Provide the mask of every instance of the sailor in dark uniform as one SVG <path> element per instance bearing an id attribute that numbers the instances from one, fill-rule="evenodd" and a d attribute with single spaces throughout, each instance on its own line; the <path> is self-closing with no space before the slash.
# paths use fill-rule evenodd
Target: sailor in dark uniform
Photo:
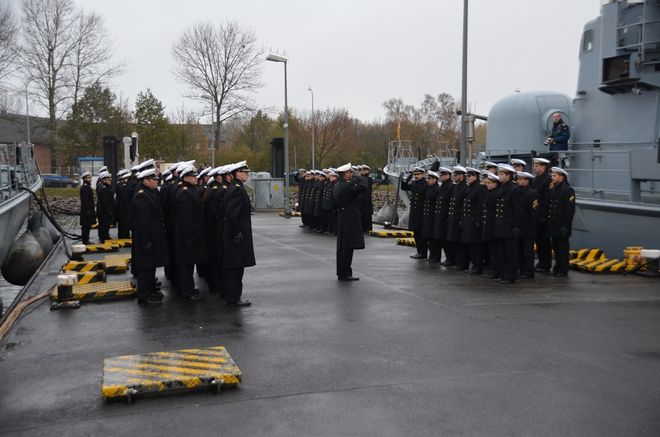
<path id="1" fill-rule="evenodd" d="M 136 174 L 140 184 L 132 200 L 131 209 L 133 213 L 131 217 L 132 241 L 132 262 L 137 279 L 138 297 L 138 303 L 150 306 L 160 305 L 164 295 L 156 290 L 155 272 L 158 267 L 167 265 L 169 261 L 167 240 L 158 190 L 158 176 L 155 168 L 151 167 Z"/>
<path id="2" fill-rule="evenodd" d="M 486 172 L 486 176 L 484 180 L 484 185 L 487 190 L 482 207 L 482 238 L 487 247 L 488 252 L 491 256 L 491 264 L 485 267 L 486 271 L 482 276 L 487 279 L 500 279 L 500 264 L 497 260 L 497 246 L 495 236 L 495 222 L 497 211 L 497 197 L 499 193 L 500 183 L 499 176 L 490 172 Z"/>
<path id="3" fill-rule="evenodd" d="M 526 161 L 516 158 L 514 158 L 510 160 L 510 164 L 518 174 L 518 172 L 523 172 L 525 171 Z"/>
<path id="4" fill-rule="evenodd" d="M 112 187 L 112 178 L 109 172 L 103 172 L 99 176 L 100 181 L 97 188 L 97 198 L 98 236 L 100 243 L 103 243 L 110 238 L 109 231 L 110 226 L 114 226 L 116 222 L 116 208 L 113 190 Z"/>
<path id="5" fill-rule="evenodd" d="M 568 150 L 568 141 L 570 138 L 570 130 L 568 125 L 563 120 L 559 112 L 552 113 L 553 126 L 549 135 L 546 139 L 545 144 L 549 146 L 549 151 L 564 151 Z"/>
<path id="6" fill-rule="evenodd" d="M 80 214 L 80 221 L 82 232 L 82 243 L 86 245 L 90 243 L 89 236 L 91 227 L 96 221 L 96 214 L 94 198 L 94 194 L 91 185 L 91 172 L 84 172 L 82 175 L 82 180 L 83 182 L 80 188 L 80 201 L 81 205 Z"/>
<path id="7" fill-rule="evenodd" d="M 358 199 L 359 194 L 367 191 L 365 179 L 353 176 L 351 164 L 349 163 L 337 168 L 339 179 L 333 190 L 333 199 L 338 211 L 337 224 L 338 233 L 337 238 L 336 273 L 339 281 L 354 281 L 360 279 L 353 276 L 351 264 L 354 250 L 365 248 L 364 236 L 362 230 Z"/>
<path id="8" fill-rule="evenodd" d="M 445 250 L 445 258 L 447 258 L 446 240 L 449 205 L 453 188 L 453 184 L 451 180 L 452 170 L 446 167 L 439 167 L 439 186 L 435 206 L 435 213 L 432 238 L 429 244 L 430 251 L 428 262 L 433 263 L 440 262 L 442 257 L 442 250 Z"/>
<path id="9" fill-rule="evenodd" d="M 215 228 L 214 232 L 215 238 L 215 254 L 209 254 L 211 261 L 211 272 L 214 276 L 213 281 L 213 289 L 210 289 L 210 293 L 217 294 L 220 299 L 224 299 L 224 293 L 223 289 L 224 283 L 223 271 L 224 241 L 225 213 L 225 206 L 224 197 L 228 190 L 233 180 L 233 176 L 228 172 L 232 169 L 232 164 L 218 167 L 214 171 L 214 176 L 217 186 L 215 193 L 212 197 L 209 212 L 215 220 Z"/>
<path id="10" fill-rule="evenodd" d="M 520 207 L 520 226 L 521 234 L 519 239 L 518 258 L 520 278 L 532 278 L 534 275 L 534 243 L 536 236 L 539 204 L 536 191 L 531 186 L 533 177 L 530 173 L 524 172 L 517 172 L 518 187 L 515 194 L 519 197 Z"/>
<path id="11" fill-rule="evenodd" d="M 215 176 L 220 167 L 206 169 L 205 175 L 208 177 L 205 188 L 201 193 L 202 206 L 204 222 L 204 232 L 206 237 L 207 251 L 208 258 L 206 263 L 197 266 L 198 272 L 203 271 L 204 275 L 200 274 L 205 280 L 208 286 L 209 292 L 215 293 L 220 289 L 215 283 L 216 277 L 215 272 L 215 268 L 217 264 L 217 256 L 216 213 L 215 209 L 216 205 L 214 199 L 217 195 L 220 185 Z M 201 179 L 199 175 L 197 179 Z"/>
<path id="12" fill-rule="evenodd" d="M 186 165 L 181 170 L 182 184 L 176 192 L 174 207 L 176 220 L 176 233 L 174 239 L 176 247 L 175 253 L 176 275 L 177 290 L 180 295 L 191 300 L 201 300 L 202 296 L 196 288 L 193 275 L 195 265 L 205 263 L 207 259 L 202 206 L 200 195 L 197 189 L 197 173 L 193 165 Z"/>
<path id="13" fill-rule="evenodd" d="M 335 172 L 328 169 L 327 174 L 327 180 L 323 191 L 321 208 L 326 226 L 325 234 L 336 234 L 336 210 L 332 196 L 332 192 L 337 181 L 338 176 Z"/>
<path id="14" fill-rule="evenodd" d="M 557 167 L 551 168 L 552 176 L 552 182 L 549 192 L 547 218 L 548 235 L 550 236 L 555 259 L 555 264 L 553 268 L 553 275 L 556 277 L 564 277 L 568 275 L 569 259 L 569 240 L 572 230 L 572 223 L 575 211 L 575 193 L 572 187 L 568 183 L 568 174 L 564 169 Z"/>
<path id="15" fill-rule="evenodd" d="M 175 267 L 173 264 L 173 250 L 174 246 L 173 241 L 174 234 L 173 230 L 174 224 L 173 213 L 173 209 L 171 206 L 172 197 L 171 192 L 178 183 L 178 175 L 177 168 L 180 163 L 177 163 L 170 166 L 168 170 L 169 174 L 165 177 L 159 193 L 160 195 L 160 200 L 163 213 L 166 232 L 168 240 L 168 245 L 170 249 L 170 253 L 169 253 L 171 262 L 164 268 L 165 274 L 168 279 L 173 282 L 175 277 Z"/>
<path id="16" fill-rule="evenodd" d="M 498 166 L 498 174 L 501 184 L 496 201 L 496 211 L 494 236 L 496 240 L 496 252 L 493 263 L 499 262 L 500 282 L 505 283 L 515 283 L 517 276 L 518 264 L 517 260 L 518 246 L 518 239 L 521 235 L 520 224 L 520 216 L 519 199 L 516 195 L 516 187 L 513 181 L 515 171 L 509 164 L 503 164 Z"/>
<path id="17" fill-rule="evenodd" d="M 463 259 L 458 264 L 467 267 L 471 263 L 470 269 L 465 269 L 469 274 L 483 274 L 484 251 L 481 225 L 482 227 L 482 214 L 481 210 L 486 193 L 486 189 L 480 182 L 480 171 L 471 167 L 467 167 L 467 176 L 466 180 L 468 187 L 463 202 L 462 214 L 461 241 L 463 244 L 464 250 Z"/>
<path id="18" fill-rule="evenodd" d="M 449 203 L 447 222 L 446 249 L 446 261 L 442 264 L 450 268 L 455 268 L 459 270 L 463 270 L 468 269 L 466 253 L 461 240 L 461 232 L 463 213 L 462 214 L 463 201 L 467 193 L 466 170 L 464 166 L 454 166 L 452 173 L 453 188 Z"/>
<path id="19" fill-rule="evenodd" d="M 233 181 L 224 195 L 225 216 L 226 221 L 223 233 L 223 284 L 222 289 L 228 306 L 246 307 L 251 305 L 251 301 L 242 299 L 244 269 L 256 265 L 254 252 L 251 222 L 251 206 L 250 199 L 244 184 L 249 178 L 250 170 L 245 160 L 234 165 L 231 169 Z"/>
<path id="20" fill-rule="evenodd" d="M 101 181 L 100 176 L 102 173 L 109 173 L 108 168 L 107 166 L 102 166 L 98 171 L 97 175 L 96 188 L 98 194 L 98 192 L 99 186 L 101 185 Z"/>
<path id="21" fill-rule="evenodd" d="M 535 267 L 535 272 L 545 273 L 549 273 L 552 260 L 550 239 L 547 229 L 547 212 L 549 191 L 551 180 L 550 174 L 548 170 L 550 161 L 544 158 L 533 158 L 535 177 L 532 182 L 532 188 L 536 191 L 538 202 L 538 216 L 536 242 L 538 262 Z"/>
<path id="22" fill-rule="evenodd" d="M 130 212 L 131 206 L 129 200 L 127 188 L 128 180 L 130 176 L 130 170 L 123 170 L 117 173 L 117 182 L 115 186 L 115 193 L 117 208 L 117 229 L 118 238 L 122 239 L 131 238 L 130 229 Z"/>
<path id="23" fill-rule="evenodd" d="M 424 175 L 425 171 L 420 167 L 415 167 L 406 180 L 401 182 L 401 189 L 409 192 L 410 205 L 409 209 L 408 228 L 413 234 L 415 240 L 416 254 L 410 257 L 414 259 L 426 259 L 428 254 L 428 241 L 421 236 L 421 232 L 423 208 L 424 195 L 428 187 Z"/>
<path id="24" fill-rule="evenodd" d="M 306 169 L 300 168 L 297 173 L 293 176 L 294 180 L 298 185 L 298 194 L 297 201 L 295 205 L 295 210 L 300 212 L 301 211 L 303 191 L 304 177 L 305 177 Z"/>
<path id="25" fill-rule="evenodd" d="M 487 161 L 486 160 L 483 164 L 483 168 L 487 171 L 493 174 L 497 174 L 497 164 L 493 162 Z"/>
<path id="26" fill-rule="evenodd" d="M 438 245 L 433 244 L 434 230 L 436 211 L 436 205 L 439 189 L 438 181 L 440 177 L 439 174 L 433 171 L 428 171 L 426 175 L 426 182 L 428 187 L 424 194 L 422 214 L 422 223 L 420 233 L 422 239 L 426 240 L 429 251 L 429 257 L 427 261 L 431 263 L 438 263 L 440 260 L 440 254 L 438 251 Z"/>
<path id="27" fill-rule="evenodd" d="M 360 195 L 360 209 L 363 232 L 367 233 L 372 230 L 373 208 L 372 192 L 373 188 L 373 180 L 370 176 L 370 168 L 367 164 L 360 165 L 360 175 L 364 178 L 368 188 L 368 190 Z"/>

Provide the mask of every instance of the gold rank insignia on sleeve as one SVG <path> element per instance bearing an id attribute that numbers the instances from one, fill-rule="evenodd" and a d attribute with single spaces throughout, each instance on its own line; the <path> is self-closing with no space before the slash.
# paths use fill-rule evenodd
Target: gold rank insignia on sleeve
<path id="1" fill-rule="evenodd" d="M 539 203 L 537 199 L 535 199 L 532 204 L 532 208 L 534 209 L 538 209 Z"/>
<path id="2" fill-rule="evenodd" d="M 226 185 L 222 185 L 223 189 L 227 189 L 229 187 Z"/>
<path id="3" fill-rule="evenodd" d="M 575 195 L 571 195 L 569 198 L 569 202 L 574 202 L 575 200 Z"/>
<path id="4" fill-rule="evenodd" d="M 186 190 L 189 188 L 185 186 L 181 189 Z"/>
<path id="5" fill-rule="evenodd" d="M 240 187 L 240 184 L 236 183 L 238 184 L 235 184 L 236 187 Z"/>
<path id="6" fill-rule="evenodd" d="M 145 190 L 142 189 L 138 190 L 138 193 L 143 193 L 144 191 Z"/>
<path id="7" fill-rule="evenodd" d="M 218 187 L 217 186 L 213 186 L 213 190 L 216 190 Z"/>

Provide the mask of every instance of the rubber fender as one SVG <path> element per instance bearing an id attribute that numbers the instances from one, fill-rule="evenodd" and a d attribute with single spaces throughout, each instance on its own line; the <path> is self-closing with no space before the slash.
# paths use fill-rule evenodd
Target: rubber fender
<path id="1" fill-rule="evenodd" d="M 12 284 L 21 286 L 25 285 L 41 264 L 46 256 L 41 246 L 30 230 L 28 230 L 23 235 L 13 242 L 2 269 L 2 273 L 5 279 Z"/>
<path id="2" fill-rule="evenodd" d="M 41 227 L 31 232 L 35 238 L 39 243 L 43 250 L 45 254 L 49 254 L 52 250 L 54 246 L 51 236 L 50 232 L 45 227 Z"/>

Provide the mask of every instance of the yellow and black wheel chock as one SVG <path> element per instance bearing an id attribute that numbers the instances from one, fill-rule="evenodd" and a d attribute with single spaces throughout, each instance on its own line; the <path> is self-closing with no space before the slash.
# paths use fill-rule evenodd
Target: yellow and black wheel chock
<path id="1" fill-rule="evenodd" d="M 397 238 L 397 245 L 415 247 L 415 242 L 414 238 Z"/>
<path id="2" fill-rule="evenodd" d="M 104 256 L 104 262 L 106 266 L 105 270 L 107 274 L 111 274 L 122 273 L 128 270 L 128 266 L 131 261 L 131 254 L 112 254 Z"/>
<path id="3" fill-rule="evenodd" d="M 130 281 L 111 281 L 107 282 L 93 283 L 72 285 L 69 293 L 65 297 L 60 297 L 59 291 L 61 287 L 57 285 L 51 292 L 51 300 L 59 302 L 69 300 L 86 301 L 105 300 L 125 298 L 130 298 L 136 295 L 137 289 L 134 283 Z"/>
<path id="4" fill-rule="evenodd" d="M 398 230 L 373 230 L 369 231 L 369 235 L 382 238 L 412 238 L 414 234 L 412 231 Z"/>
<path id="5" fill-rule="evenodd" d="M 110 239 L 105 241 L 105 244 L 118 245 L 120 248 L 131 247 L 132 242 L 132 238 L 124 238 L 122 239 Z"/>
<path id="6" fill-rule="evenodd" d="M 62 271 L 65 272 L 78 272 L 83 273 L 99 271 L 105 271 L 106 267 L 106 263 L 103 261 L 69 261 L 63 266 Z"/>
<path id="7" fill-rule="evenodd" d="M 111 244 L 107 242 L 103 244 L 94 244 L 86 245 L 86 251 L 90 253 L 102 253 L 118 251 L 120 246 L 116 244 Z"/>
<path id="8" fill-rule="evenodd" d="M 229 354 L 223 346 L 194 349 L 185 349 L 173 351 L 111 357 L 104 360 L 102 396 L 105 401 L 124 400 L 130 403 L 136 395 L 160 394 L 169 392 L 198 390 L 204 388 L 210 388 L 216 393 L 227 387 L 235 387 L 241 382 L 242 374 Z"/>
<path id="9" fill-rule="evenodd" d="M 92 272 L 76 272 L 78 281 L 77 283 L 81 285 L 84 284 L 98 283 L 102 282 L 106 282 L 106 275 L 105 271 L 94 271 Z"/>

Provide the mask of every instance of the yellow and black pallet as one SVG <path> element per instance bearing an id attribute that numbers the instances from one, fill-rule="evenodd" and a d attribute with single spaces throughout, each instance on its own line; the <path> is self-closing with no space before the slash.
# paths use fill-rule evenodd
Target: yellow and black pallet
<path id="1" fill-rule="evenodd" d="M 629 263 L 625 260 L 613 259 L 608 258 L 601 249 L 588 249 L 571 250 L 569 254 L 570 257 L 569 266 L 574 269 L 594 273 L 621 273 L 633 271 L 636 266 Z"/>
<path id="2" fill-rule="evenodd" d="M 63 266 L 62 271 L 65 272 L 78 272 L 82 273 L 100 271 L 105 271 L 106 267 L 106 263 L 103 261 L 69 261 Z"/>
<path id="3" fill-rule="evenodd" d="M 77 276 L 78 284 L 82 285 L 84 284 L 99 283 L 106 282 L 106 275 L 105 271 L 95 271 L 91 272 L 76 272 Z"/>
<path id="4" fill-rule="evenodd" d="M 120 248 L 131 247 L 132 242 L 132 238 L 125 238 L 121 239 L 110 239 L 105 241 L 106 244 L 116 245 L 120 247 Z"/>
<path id="5" fill-rule="evenodd" d="M 72 287 L 72 293 L 69 300 L 87 301 L 116 299 L 125 298 L 129 298 L 135 296 L 137 292 L 136 286 L 130 281 L 110 281 L 112 282 L 81 284 L 77 284 Z M 50 293 L 51 298 L 54 302 L 58 300 L 58 295 L 57 286 L 55 286 Z"/>
<path id="6" fill-rule="evenodd" d="M 415 247 L 415 242 L 414 238 L 397 238 L 397 245 Z"/>
<path id="7" fill-rule="evenodd" d="M 369 235 L 382 238 L 413 238 L 413 231 L 395 230 L 373 230 L 369 231 Z"/>
<path id="8" fill-rule="evenodd" d="M 120 247 L 119 245 L 107 243 L 102 244 L 94 244 L 86 245 L 86 251 L 90 253 L 104 253 L 118 251 Z"/>
<path id="9" fill-rule="evenodd" d="M 105 272 L 109 274 L 113 274 L 122 273 L 128 270 L 128 266 L 131 261 L 131 254 L 112 254 L 104 256 L 104 262 L 106 266 Z"/>
<path id="10" fill-rule="evenodd" d="M 297 211 L 292 211 L 290 214 L 291 217 L 300 217 L 301 215 L 301 213 Z M 280 212 L 279 215 L 279 216 L 284 217 L 286 217 L 286 214 L 284 212 Z"/>
<path id="11" fill-rule="evenodd" d="M 124 400 L 131 402 L 133 397 L 137 395 L 156 394 L 177 391 L 191 391 L 205 388 L 212 388 L 218 394 L 222 388 L 235 387 L 241 382 L 242 373 L 226 350 L 223 346 L 195 349 L 185 349 L 167 352 L 159 352 L 136 355 L 121 356 L 106 358 L 104 364 L 102 390 L 102 396 L 105 401 L 118 400 Z"/>

